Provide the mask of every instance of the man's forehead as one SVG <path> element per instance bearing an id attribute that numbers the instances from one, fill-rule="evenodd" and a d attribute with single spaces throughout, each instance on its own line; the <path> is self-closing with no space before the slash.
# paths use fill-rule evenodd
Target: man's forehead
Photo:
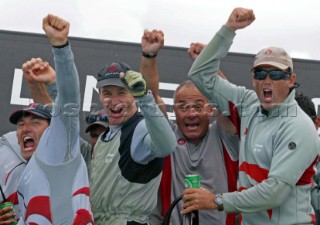
<path id="1" fill-rule="evenodd" d="M 182 101 L 194 101 L 192 102 L 199 101 L 204 101 L 204 102 L 208 101 L 206 97 L 199 91 L 195 88 L 193 89 L 185 88 L 181 88 L 176 94 L 176 100 L 177 102 Z"/>
<path id="2" fill-rule="evenodd" d="M 204 97 L 199 97 L 199 98 L 196 96 L 186 96 L 182 98 L 177 97 L 177 103 L 197 103 L 208 102 L 208 100 Z"/>
<path id="3" fill-rule="evenodd" d="M 264 65 L 262 66 L 257 67 L 254 69 L 261 70 L 265 70 L 269 71 L 274 70 L 280 70 L 280 69 L 274 66 L 270 65 Z"/>
<path id="4" fill-rule="evenodd" d="M 19 118 L 18 123 L 22 121 L 29 120 L 36 120 L 34 119 L 43 120 L 48 120 L 46 119 L 41 117 L 33 114 L 31 113 L 24 113 L 24 115 Z"/>
<path id="5" fill-rule="evenodd" d="M 114 85 L 106 85 L 108 86 L 104 86 L 99 89 L 102 91 L 110 91 L 114 90 L 119 91 L 127 91 L 127 90 L 126 88 Z"/>

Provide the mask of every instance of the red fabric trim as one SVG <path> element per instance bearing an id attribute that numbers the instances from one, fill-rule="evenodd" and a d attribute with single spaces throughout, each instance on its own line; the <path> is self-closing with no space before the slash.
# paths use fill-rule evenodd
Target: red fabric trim
<path id="1" fill-rule="evenodd" d="M 228 188 L 228 192 L 233 192 L 237 190 L 237 177 L 239 170 L 239 162 L 238 160 L 234 161 L 231 158 L 225 146 L 221 140 L 223 151 L 224 158 L 226 171 L 227 172 Z M 236 214 L 234 213 L 228 213 L 227 215 L 226 224 L 229 225 L 233 225 L 235 224 Z"/>
<path id="2" fill-rule="evenodd" d="M 316 223 L 316 219 L 315 214 L 309 214 L 309 215 L 311 218 L 311 223 L 314 224 Z"/>
<path id="3" fill-rule="evenodd" d="M 268 177 L 269 170 L 262 168 L 255 164 L 250 164 L 246 162 L 244 162 L 240 165 L 239 170 L 240 171 L 244 172 L 248 175 L 253 179 L 259 183 L 260 183 Z"/>
<path id="4" fill-rule="evenodd" d="M 89 223 L 94 224 L 92 216 L 89 212 L 88 210 L 84 209 L 79 209 L 78 211 L 77 209 L 75 220 L 74 218 L 73 225 L 87 225 Z"/>
<path id="5" fill-rule="evenodd" d="M 239 192 L 244 191 L 242 190 L 247 190 L 247 188 L 245 187 L 239 187 Z"/>
<path id="6" fill-rule="evenodd" d="M 84 187 L 79 189 L 75 192 L 74 192 L 72 196 L 77 196 L 75 195 L 83 194 L 89 197 L 90 195 L 90 188 L 88 187 Z"/>
<path id="7" fill-rule="evenodd" d="M 313 177 L 315 174 L 315 170 L 314 168 L 318 161 L 318 156 L 317 156 L 310 166 L 307 168 L 300 178 L 296 184 L 297 186 L 302 185 L 310 184 L 313 185 Z"/>
<path id="8" fill-rule="evenodd" d="M 171 164 L 171 160 L 170 156 L 166 156 L 164 160 L 164 164 L 163 168 L 161 181 L 160 186 L 160 195 L 162 203 L 162 216 L 164 217 L 170 207 L 171 203 L 171 195 L 172 177 Z"/>
<path id="9" fill-rule="evenodd" d="M 38 196 L 31 198 L 27 206 L 26 210 L 25 221 L 27 221 L 28 217 L 34 214 L 36 214 L 40 215 L 44 217 L 52 223 L 51 213 L 50 208 L 50 200 L 48 196 Z"/>
<path id="10" fill-rule="evenodd" d="M 272 209 L 268 209 L 270 210 L 267 210 L 268 216 L 269 214 L 269 219 L 273 218 L 272 217 Z"/>
<path id="11" fill-rule="evenodd" d="M 229 106 L 230 114 L 229 118 L 234 125 L 236 129 L 239 139 L 240 137 L 240 127 L 241 123 L 238 111 L 234 104 L 235 103 L 229 102 Z"/>
<path id="12" fill-rule="evenodd" d="M 9 197 L 8 195 L 7 201 L 11 202 L 15 205 L 19 204 L 18 203 L 18 196 L 17 192 L 12 193 Z"/>

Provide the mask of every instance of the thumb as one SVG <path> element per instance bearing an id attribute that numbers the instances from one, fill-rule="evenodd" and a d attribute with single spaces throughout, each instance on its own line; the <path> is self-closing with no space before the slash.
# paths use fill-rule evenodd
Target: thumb
<path id="1" fill-rule="evenodd" d="M 123 79 L 125 75 L 124 72 L 120 72 L 119 76 L 122 80 Z"/>
<path id="2" fill-rule="evenodd" d="M 43 22 L 42 25 L 43 29 L 49 24 L 48 19 L 48 14 L 47 16 L 43 18 Z"/>

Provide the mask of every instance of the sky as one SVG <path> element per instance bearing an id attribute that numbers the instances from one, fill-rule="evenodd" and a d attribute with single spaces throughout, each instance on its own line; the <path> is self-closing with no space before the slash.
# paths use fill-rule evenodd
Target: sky
<path id="1" fill-rule="evenodd" d="M 78 0 L 0 0 L 0 30 L 18 31 L 44 34 L 41 25 L 43 17 L 49 13 L 57 15 L 69 21 L 71 25 L 69 36 L 139 43 L 144 29 L 161 29 L 165 35 L 165 46 L 188 47 L 191 42 L 197 42 L 208 43 L 216 32 L 227 20 L 234 7 L 241 7 L 253 9 L 257 19 L 248 27 L 237 31 L 237 35 L 231 48 L 231 52 L 256 54 L 260 49 L 270 46 L 284 47 L 293 58 L 320 60 L 320 19 L 319 15 L 320 9 L 320 0 L 223 0 L 198 0 L 194 1 L 188 0 Z"/>

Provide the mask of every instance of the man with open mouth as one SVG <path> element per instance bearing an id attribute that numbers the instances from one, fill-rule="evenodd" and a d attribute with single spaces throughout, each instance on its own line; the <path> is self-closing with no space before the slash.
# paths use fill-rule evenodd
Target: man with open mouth
<path id="1" fill-rule="evenodd" d="M 173 130 L 177 144 L 176 150 L 166 159 L 160 187 L 160 194 L 158 207 L 154 211 L 151 218 L 152 224 L 160 224 L 163 219 L 167 220 L 170 216 L 170 224 L 174 225 L 201 224 L 233 224 L 236 219 L 236 215 L 215 211 L 201 211 L 193 213 L 195 216 L 185 216 L 181 215 L 182 206 L 181 202 L 173 208 L 171 216 L 168 211 L 171 203 L 181 195 L 186 187 L 184 181 L 185 176 L 190 174 L 199 175 L 201 186 L 211 191 L 227 192 L 236 190 L 238 169 L 238 160 L 239 140 L 234 125 L 229 117 L 225 117 L 219 112 L 215 108 L 190 80 L 187 80 L 178 85 L 173 96 L 173 109 L 175 116 L 175 120 L 170 120 L 171 129 Z M 164 103 L 162 98 L 159 95 L 159 73 L 157 67 L 157 57 L 147 57 L 143 55 L 141 58 L 141 72 L 146 75 L 147 85 L 152 88 L 152 92 L 160 105 Z M 164 44 L 164 33 L 160 30 L 145 30 L 141 42 L 142 50 L 145 54 L 154 55 L 158 54 Z M 194 61 L 196 52 L 199 53 L 203 47 L 199 42 L 188 50 L 190 56 Z M 162 111 L 167 114 L 166 107 L 161 107 Z M 222 71 L 219 75 L 223 76 Z"/>
<path id="2" fill-rule="evenodd" d="M 146 83 L 142 74 L 131 70 L 129 66 L 121 61 L 116 63 L 108 63 L 99 71 L 97 85 L 100 101 L 107 116 L 109 126 L 98 139 L 94 148 L 94 157 L 91 162 L 92 173 L 91 174 L 92 208 L 94 212 L 94 217 L 96 225 L 122 225 L 126 224 L 135 225 L 147 225 L 149 216 L 157 203 L 157 193 L 160 181 L 164 158 L 175 150 L 176 144 L 173 133 L 167 119 L 156 104 L 153 95 L 147 90 Z M 137 111 L 139 106 L 141 111 Z"/>
<path id="3" fill-rule="evenodd" d="M 261 225 L 280 224 L 315 224 L 315 218 L 310 199 L 310 192 L 313 185 L 314 168 L 318 160 L 318 154 L 320 146 L 318 136 L 314 124 L 298 105 L 295 99 L 295 88 L 296 76 L 291 58 L 283 48 L 275 47 L 265 48 L 258 52 L 254 59 L 252 70 L 252 80 L 254 91 L 233 84 L 217 76 L 220 60 L 226 56 L 232 43 L 236 30 L 247 27 L 256 19 L 252 10 L 243 8 L 235 8 L 224 26 L 220 29 L 194 62 L 188 75 L 198 88 L 209 100 L 224 111 L 228 101 L 233 103 L 240 117 L 240 136 L 239 175 L 239 192 L 219 193 L 207 193 L 200 203 L 200 199 L 196 189 L 185 189 L 183 200 L 185 200 L 183 214 L 198 209 L 223 210 L 228 213 L 233 212 L 241 213 L 242 224 L 250 225 L 257 224 Z"/>
<path id="4" fill-rule="evenodd" d="M 32 103 L 28 108 L 14 112 L 10 117 L 10 121 L 17 126 L 17 134 L 22 154 L 28 163 L 21 176 L 18 187 L 19 206 L 21 211 L 21 216 L 18 224 L 90 224 L 94 224 L 89 198 L 90 194 L 89 179 L 86 165 L 80 153 L 79 120 L 80 91 L 78 73 L 75 65 L 71 47 L 68 41 L 69 23 L 61 18 L 50 14 L 43 19 L 43 28 L 51 44 L 54 57 L 57 79 L 57 96 L 54 100 L 54 104 L 44 105 Z M 34 77 L 35 81 L 55 80 L 55 71 L 49 66 L 48 69 Z"/>

